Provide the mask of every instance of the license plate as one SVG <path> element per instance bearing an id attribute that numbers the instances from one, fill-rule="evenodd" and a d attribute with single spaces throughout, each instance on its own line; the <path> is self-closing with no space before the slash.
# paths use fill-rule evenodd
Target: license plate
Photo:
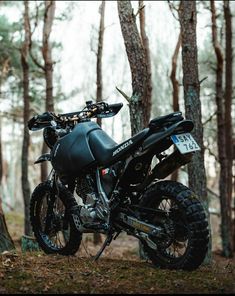
<path id="1" fill-rule="evenodd" d="M 171 138 L 173 142 L 181 153 L 181 154 L 185 154 L 191 152 L 201 150 L 199 146 L 196 141 L 190 133 L 184 133 L 182 134 L 176 135 L 172 135 Z"/>

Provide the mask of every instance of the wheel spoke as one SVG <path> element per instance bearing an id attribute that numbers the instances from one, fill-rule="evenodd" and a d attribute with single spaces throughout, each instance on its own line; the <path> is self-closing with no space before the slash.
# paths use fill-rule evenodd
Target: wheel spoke
<path id="1" fill-rule="evenodd" d="M 42 199 L 40 211 L 40 226 L 41 230 L 44 235 L 44 239 L 48 242 L 47 243 L 54 247 L 58 249 L 62 249 L 66 244 L 68 238 L 65 237 L 63 233 L 64 222 L 65 208 L 61 200 L 57 197 L 56 196 L 55 202 L 53 208 L 52 217 L 48 220 L 50 220 L 50 224 L 46 226 L 46 222 L 48 221 L 47 216 L 48 208 L 49 204 L 48 199 L 48 195 L 45 195 L 43 199 Z M 70 228 L 66 228 L 66 232 L 67 232 L 66 236 L 69 237 Z M 47 227 L 48 231 L 48 234 L 44 232 Z"/>
<path id="2" fill-rule="evenodd" d="M 168 197 L 163 196 L 161 201 L 158 205 L 157 208 L 162 210 L 169 214 L 169 219 L 167 223 L 166 221 L 165 228 L 168 232 L 168 241 L 161 243 L 161 251 L 171 258 L 178 258 L 184 255 L 186 251 L 188 243 L 188 228 L 186 227 L 184 219 L 175 201 Z M 170 214 L 173 213 L 173 216 Z"/>

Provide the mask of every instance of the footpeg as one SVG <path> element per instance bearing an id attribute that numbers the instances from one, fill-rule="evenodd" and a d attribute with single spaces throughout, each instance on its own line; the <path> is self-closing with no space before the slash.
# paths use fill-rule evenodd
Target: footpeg
<path id="1" fill-rule="evenodd" d="M 80 232 L 81 225 L 80 214 L 80 210 L 81 206 L 75 205 L 77 206 L 73 206 L 70 211 L 71 215 L 73 219 L 73 221 L 78 231 L 79 230 Z"/>

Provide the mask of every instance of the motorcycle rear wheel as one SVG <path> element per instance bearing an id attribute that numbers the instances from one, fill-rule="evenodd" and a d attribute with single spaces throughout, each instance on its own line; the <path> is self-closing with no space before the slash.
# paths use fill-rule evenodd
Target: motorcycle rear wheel
<path id="1" fill-rule="evenodd" d="M 59 185 L 59 194 L 51 198 L 52 188 L 49 182 L 45 182 L 38 185 L 33 192 L 30 203 L 30 218 L 32 227 L 36 240 L 43 251 L 48 254 L 74 255 L 77 251 L 80 245 L 82 237 L 82 234 L 77 230 L 70 213 L 71 208 L 77 204 L 73 196 L 66 187 Z M 48 209 L 49 205 L 54 198 L 53 207 L 49 214 L 50 218 L 48 220 Z"/>
<path id="2" fill-rule="evenodd" d="M 168 234 L 168 238 L 162 241 L 151 238 L 157 244 L 157 250 L 153 250 L 145 243 L 143 243 L 143 249 L 148 258 L 152 261 L 154 265 L 161 268 L 174 269 L 193 270 L 199 267 L 205 258 L 208 248 L 209 236 L 208 224 L 204 208 L 194 193 L 187 187 L 178 182 L 168 181 L 161 181 L 152 185 L 144 194 L 142 199 L 141 206 L 149 208 L 164 210 L 167 214 L 168 217 L 162 226 L 166 229 L 166 233 Z M 159 224 L 159 218 L 155 215 L 147 218 L 149 223 L 155 224 Z"/>

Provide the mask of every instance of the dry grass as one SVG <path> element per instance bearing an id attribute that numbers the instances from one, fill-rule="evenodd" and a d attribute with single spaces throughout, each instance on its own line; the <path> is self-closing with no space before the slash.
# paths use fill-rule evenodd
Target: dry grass
<path id="1" fill-rule="evenodd" d="M 22 235 L 22 217 L 16 217 L 12 214 L 7 216 L 7 220 L 10 232 L 17 246 L 16 253 L 7 253 L 1 255 L 0 268 L 0 293 L 19 293 L 24 294 L 35 293 L 54 293 L 59 294 L 66 293 L 88 294 L 92 293 L 99 294 L 103 293 L 108 294 L 156 294 L 160 293 L 169 294 L 181 293 L 194 294 L 208 293 L 215 294 L 230 294 L 235 292 L 235 260 L 222 258 L 218 253 L 213 253 L 213 263 L 209 266 L 202 266 L 195 271 L 191 272 L 162 270 L 154 268 L 149 262 L 141 261 L 138 256 L 138 241 L 135 239 L 123 234 L 108 247 L 98 262 L 93 262 L 90 256 L 95 254 L 100 246 L 93 246 L 92 236 L 88 235 L 84 237 L 83 242 L 76 256 L 67 257 L 52 255 L 48 256 L 41 252 L 32 252 L 22 253 L 20 247 L 20 238 Z"/>

